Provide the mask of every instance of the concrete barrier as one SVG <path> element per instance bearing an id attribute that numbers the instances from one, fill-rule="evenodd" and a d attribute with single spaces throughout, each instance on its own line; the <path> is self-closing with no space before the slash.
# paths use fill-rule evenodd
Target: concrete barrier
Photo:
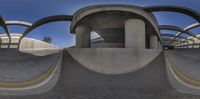
<path id="1" fill-rule="evenodd" d="M 165 51 L 165 56 L 166 66 L 168 78 L 172 86 L 179 92 L 183 93 L 196 95 L 200 95 L 200 81 L 195 80 L 187 76 L 177 68 L 175 64 L 171 61 L 167 53 Z"/>
<path id="2" fill-rule="evenodd" d="M 61 51 L 60 53 L 60 57 L 58 57 L 52 65 L 44 74 L 37 78 L 32 80 L 20 82 L 0 82 L 0 95 L 24 95 L 41 94 L 50 91 L 56 84 L 58 80 L 61 71 L 62 55 L 63 55 Z"/>
<path id="3" fill-rule="evenodd" d="M 142 49 L 124 48 L 68 48 L 67 50 L 72 57 L 81 64 L 87 68 L 93 71 L 106 74 L 122 74 L 131 72 L 136 71 L 142 68 L 153 60 L 159 55 L 162 50 L 156 49 Z"/>
<path id="4" fill-rule="evenodd" d="M 58 49 L 60 48 L 52 44 L 45 42 L 41 40 L 33 39 L 35 38 L 24 37 L 21 42 L 20 45 L 19 49 L 22 50 L 36 50 L 51 49 Z M 18 46 L 19 40 L 22 35 L 20 34 L 14 33 L 9 34 L 11 35 L 11 44 L 10 48 L 18 48 Z M 9 43 L 9 39 L 6 34 L 0 34 L 0 39 L 2 40 L 2 44 L 0 46 L 2 48 L 8 48 Z"/>
<path id="5" fill-rule="evenodd" d="M 35 56 L 44 56 L 53 54 L 58 53 L 64 49 L 61 48 L 59 49 L 47 49 L 43 50 L 37 49 L 20 49 L 19 51 L 23 53 L 26 53 L 31 54 Z"/>

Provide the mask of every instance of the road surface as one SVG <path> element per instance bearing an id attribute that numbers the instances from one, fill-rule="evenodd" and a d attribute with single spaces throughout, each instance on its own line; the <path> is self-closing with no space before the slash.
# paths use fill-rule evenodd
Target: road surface
<path id="1" fill-rule="evenodd" d="M 61 74 L 58 82 L 54 88 L 50 91 L 46 93 L 42 94 L 35 95 L 21 96 L 0 96 L 0 99 L 200 99 L 200 96 L 191 95 L 187 94 L 183 94 L 176 91 L 170 84 L 167 77 L 164 56 L 163 52 L 153 61 L 150 63 L 145 67 L 135 72 L 127 73 L 129 74 L 115 75 L 110 75 L 102 74 L 89 70 L 77 62 L 66 52 L 64 52 L 62 66 Z"/>

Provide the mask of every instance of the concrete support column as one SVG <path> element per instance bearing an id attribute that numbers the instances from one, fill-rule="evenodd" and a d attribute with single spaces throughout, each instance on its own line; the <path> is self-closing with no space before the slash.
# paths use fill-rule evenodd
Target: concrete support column
<path id="1" fill-rule="evenodd" d="M 146 45 L 145 30 L 146 30 L 144 21 L 143 21 L 139 19 L 130 19 L 126 21 L 125 24 L 125 48 L 131 48 L 140 49 L 144 49 L 146 48 L 145 44 Z"/>
<path id="2" fill-rule="evenodd" d="M 150 38 L 150 49 L 157 49 L 159 47 L 158 44 L 158 37 L 155 35 L 151 35 Z"/>
<path id="3" fill-rule="evenodd" d="M 77 27 L 76 28 L 76 47 L 79 48 L 90 48 L 91 42 L 90 36 L 90 32 L 91 32 L 89 28 L 85 26 L 79 26 Z"/>

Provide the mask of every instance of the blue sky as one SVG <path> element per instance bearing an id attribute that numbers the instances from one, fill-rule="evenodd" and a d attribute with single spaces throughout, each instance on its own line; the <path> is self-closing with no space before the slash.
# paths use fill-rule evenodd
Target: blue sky
<path id="1" fill-rule="evenodd" d="M 57 15 L 71 15 L 79 9 L 86 6 L 90 5 L 99 4 L 126 4 L 142 6 L 161 5 L 167 5 L 182 6 L 191 8 L 196 10 L 200 12 L 200 6 L 199 8 L 200 0 L 0 0 L 0 14 L 7 20 L 20 20 L 30 22 L 35 22 L 35 21 L 48 16 Z M 38 28 L 31 32 L 28 36 L 31 37 L 38 39 L 42 39 L 44 36 L 48 36 L 52 37 L 54 45 L 55 44 L 61 47 L 66 47 L 71 45 L 75 43 L 75 35 L 71 34 L 69 30 L 70 22 L 57 22 L 53 23 L 50 23 L 42 26 Z M 181 14 L 172 12 L 157 12 L 159 13 L 155 13 L 156 17 L 157 18 L 160 25 L 175 25 L 183 28 L 190 24 L 196 22 L 195 20 L 190 17 L 186 15 Z M 9 26 L 10 32 L 19 32 L 19 33 L 23 32 L 26 28 L 21 26 Z M 200 28 L 196 28 L 192 30 L 191 31 L 195 33 L 199 33 Z M 175 33 L 177 33 L 173 31 L 161 31 L 165 33 L 171 33 L 169 32 Z M 1 28 L 0 33 L 3 33 L 3 30 Z"/>

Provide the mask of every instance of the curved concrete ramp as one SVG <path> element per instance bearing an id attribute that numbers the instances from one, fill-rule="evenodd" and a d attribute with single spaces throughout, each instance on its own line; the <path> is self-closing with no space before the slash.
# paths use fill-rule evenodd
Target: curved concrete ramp
<path id="1" fill-rule="evenodd" d="M 0 57 L 0 95 L 22 95 L 37 94 L 46 92 L 50 90 L 56 83 L 59 76 L 60 67 L 62 59 L 62 52 L 57 50 L 49 50 L 25 51 L 23 52 L 16 49 L 0 49 L 0 56 L 4 56 L 5 57 Z"/>
<path id="2" fill-rule="evenodd" d="M 69 48 L 67 50 L 72 57 L 78 62 L 87 68 L 93 71 L 106 74 L 122 74 L 131 72 L 136 71 L 144 67 L 158 56 L 162 50 L 146 49 L 140 49 L 136 50 L 131 48 Z"/>
<path id="3" fill-rule="evenodd" d="M 174 88 L 178 91 L 185 93 L 197 95 L 200 95 L 200 67 L 199 69 L 200 64 L 200 60 L 199 56 L 200 54 L 200 50 L 198 49 L 179 49 L 175 50 L 169 50 L 165 52 L 166 65 L 167 67 L 168 75 L 170 82 Z"/>
<path id="4" fill-rule="evenodd" d="M 165 67 L 163 63 L 165 63 L 163 53 L 162 53 L 155 59 L 153 61 L 143 68 L 135 72 L 125 74 L 121 75 L 108 75 L 94 72 L 90 70 L 89 70 L 83 66 L 75 60 L 66 52 L 65 52 L 63 57 L 63 61 L 62 66 L 61 75 L 55 87 L 50 91 L 46 93 L 34 95 L 18 96 L 0 96 L 0 99 L 189 99 L 187 98 L 194 99 L 199 99 L 200 97 L 200 96 L 196 96 L 187 94 L 183 94 L 178 92 L 174 89 L 172 87 L 168 81 Z"/>

